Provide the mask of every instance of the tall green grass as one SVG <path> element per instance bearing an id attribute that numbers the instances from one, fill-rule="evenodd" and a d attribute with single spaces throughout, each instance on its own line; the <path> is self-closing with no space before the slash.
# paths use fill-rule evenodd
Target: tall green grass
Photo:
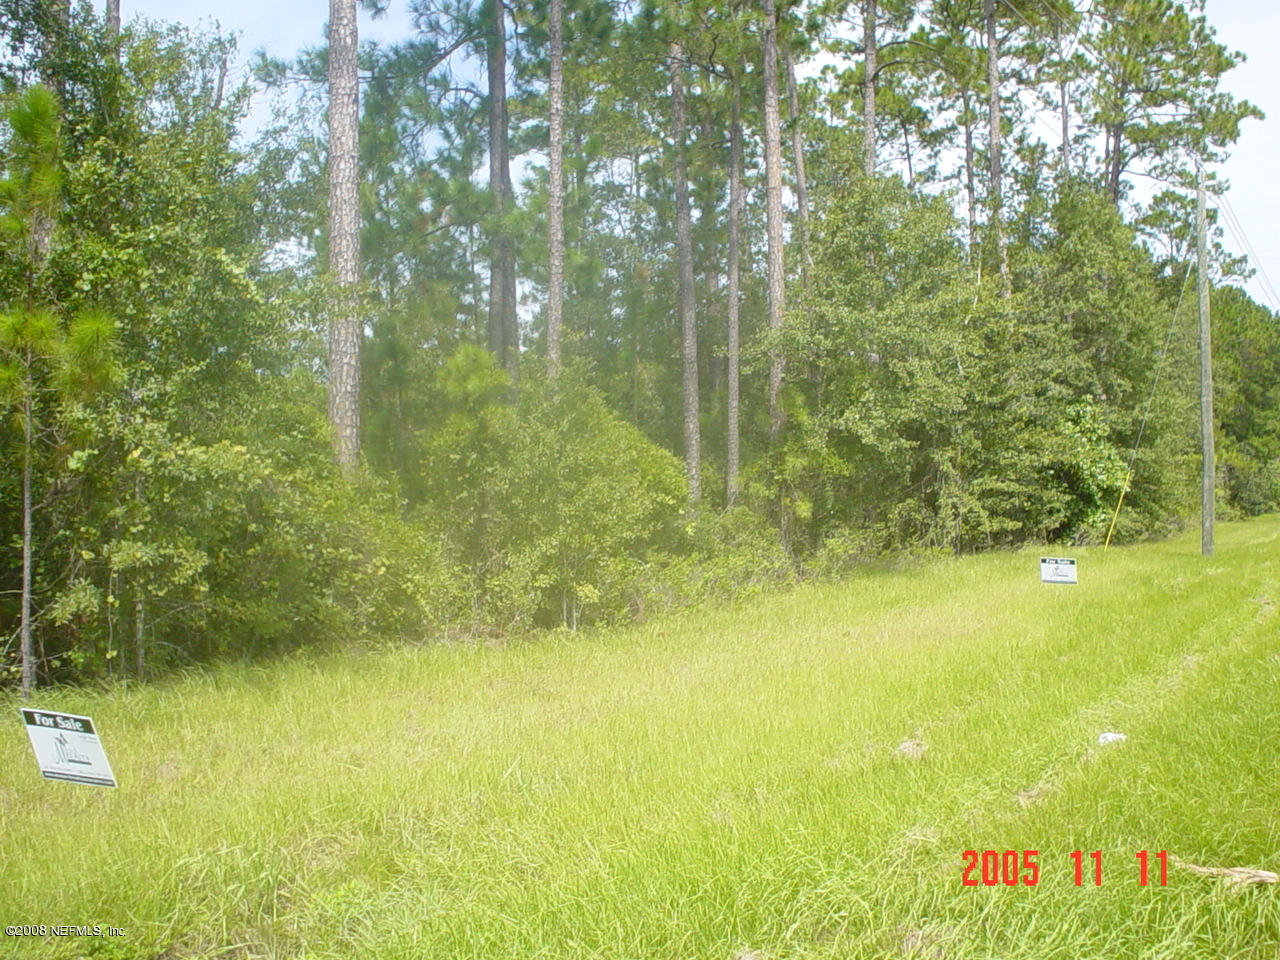
<path id="1" fill-rule="evenodd" d="M 0 924 L 100 924 L 124 928 L 123 938 L 0 938 L 0 957 L 595 958 L 718 960 L 804 958 L 1267 958 L 1280 956 L 1280 885 L 1231 890 L 1221 881 L 1171 866 L 1168 886 L 1139 886 L 1136 852 L 1166 850 L 1192 864 L 1280 869 L 1280 590 L 1280 517 L 1222 528 L 1216 557 L 1204 560 L 1190 539 L 1126 549 L 1081 549 L 1079 587 L 1040 585 L 1034 552 L 954 559 L 907 572 L 879 572 L 720 610 L 692 612 L 631 628 L 512 644 L 361 650 L 217 672 L 133 690 L 43 692 L 36 705 L 94 716 L 121 786 L 115 792 L 41 780 L 12 698 L 0 734 Z M 1039 885 L 963 887 L 961 854 L 966 850 L 1039 850 Z M 1103 851 L 1104 884 L 1075 886 L 1071 851 Z M 1099 747 L 1102 731 L 1125 732 L 1126 742 Z"/>

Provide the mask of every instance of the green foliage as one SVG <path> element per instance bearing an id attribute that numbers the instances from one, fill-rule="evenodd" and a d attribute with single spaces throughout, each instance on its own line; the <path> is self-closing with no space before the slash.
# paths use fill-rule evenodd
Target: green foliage
<path id="1" fill-rule="evenodd" d="M 68 465 L 76 484 L 76 501 L 67 511 L 75 523 L 57 535 L 57 552 L 73 557 L 62 586 L 53 589 L 45 647 L 67 667 L 68 677 L 105 671 L 120 654 L 132 652 L 135 600 L 146 599 L 146 640 L 153 669 L 217 659 L 251 657 L 315 644 L 392 637 L 421 640 L 429 625 L 446 625 L 466 607 L 425 530 L 393 521 L 398 507 L 390 492 L 370 480 L 354 486 L 333 465 L 316 384 L 297 375 L 267 385 L 256 400 L 273 413 L 268 426 L 254 415 L 225 425 L 224 437 L 212 443 L 177 434 L 139 405 L 117 399 L 96 408 L 78 407 L 69 419 L 80 447 Z M 158 407 L 168 398 L 147 398 Z"/>
<path id="2" fill-rule="evenodd" d="M 94 36 L 72 31 L 93 82 L 68 87 L 66 154 L 59 159 L 58 193 L 43 204 L 66 218 L 52 238 L 40 293 L 57 309 L 22 307 L 31 288 L 17 271 L 0 276 L 0 299 L 12 305 L 0 324 L 3 384 L 9 400 L 34 396 L 41 456 L 33 462 L 37 491 L 48 491 L 35 515 L 35 588 L 43 677 L 67 679 L 161 671 L 170 666 L 375 635 L 419 638 L 465 606 L 435 560 L 439 549 L 418 529 L 403 529 L 395 497 L 372 480 L 357 488 L 335 472 L 314 363 L 319 354 L 310 324 L 318 296 L 309 281 L 269 265 L 280 222 L 268 184 L 280 173 L 278 152 L 245 152 L 232 143 L 243 94 L 214 90 L 208 70 L 226 50 L 222 40 L 138 23 L 123 35 L 119 58 L 93 59 Z M 17 431 L 6 431 L 0 482 L 0 521 L 7 532 L 19 528 Z M 11 151 L 6 168 L 10 214 L 33 209 L 19 189 L 32 152 Z M 18 553 L 7 536 L 0 578 L 7 596 L 16 585 Z M 0 617 L 7 626 L 14 610 L 6 601 Z M 111 94 L 111 112 L 98 98 Z"/>
<path id="3" fill-rule="evenodd" d="M 430 444 L 422 468 L 428 491 L 422 517 L 450 544 L 451 555 L 473 578 L 487 617 L 501 624 L 564 622 L 572 625 L 616 617 L 625 611 L 629 583 L 645 560 L 673 535 L 686 494 L 680 462 L 611 413 L 596 392 L 569 377 L 552 386 L 537 380 L 526 381 L 515 403 L 510 402 L 505 373 L 497 368 L 487 350 L 465 346 L 442 369 L 437 383 L 448 413 Z"/>
<path id="4" fill-rule="evenodd" d="M 6 161 L 7 175 L 0 182 L 0 238 L 16 243 L 29 271 L 27 281 L 33 283 L 48 259 L 53 231 L 62 199 L 61 132 L 56 98 L 50 90 L 40 84 L 24 91 L 7 113 L 10 130 Z"/>
<path id="5" fill-rule="evenodd" d="M 50 390 L 58 397 L 68 399 L 88 396 L 109 386 L 117 375 L 117 326 L 114 318 L 100 311 L 84 311 L 65 323 L 49 309 L 20 310 L 0 315 L 0 368 L 4 386 L 1 396 L 16 405 Z"/>
<path id="6" fill-rule="evenodd" d="M 1061 197 L 1038 232 L 1038 246 L 1021 250 L 1016 291 L 1008 298 L 969 277 L 956 237 L 959 229 L 944 201 L 917 196 L 893 181 L 853 182 L 825 210 L 815 239 L 815 291 L 792 330 L 795 359 L 815 364 L 824 372 L 819 387 L 805 391 L 787 453 L 779 460 L 774 479 L 807 509 L 810 542 L 825 540 L 842 527 L 872 529 L 878 542 L 969 549 L 984 545 L 1091 538 L 1102 530 L 1126 481 L 1127 460 L 1154 380 L 1171 305 L 1163 301 L 1150 261 L 1104 198 L 1088 193 Z M 1180 510 L 1184 476 L 1176 459 L 1163 470 L 1145 462 L 1141 487 L 1131 495 L 1130 509 L 1146 514 L 1148 526 Z M 1184 435 L 1167 379 L 1144 429 L 1147 450 Z"/>
<path id="7" fill-rule="evenodd" d="M 1280 323 L 1273 312 L 1253 302 L 1240 288 L 1225 286 L 1215 289 L 1211 305 L 1214 339 L 1215 412 L 1219 423 L 1218 444 L 1222 477 L 1221 492 L 1228 510 L 1247 517 L 1280 509 Z"/>
<path id="8" fill-rule="evenodd" d="M 1236 99 L 1219 88 L 1221 76 L 1244 59 L 1242 54 L 1234 53 L 1215 40 L 1213 31 L 1197 3 L 1184 4 L 1175 0 L 1105 0 L 1099 6 L 1101 28 L 1093 42 L 1097 84 L 1091 88 L 1090 118 L 1107 134 L 1108 187 L 1114 201 L 1121 193 L 1120 175 L 1137 161 L 1147 161 L 1158 175 L 1171 180 L 1186 174 L 1189 156 L 1209 157 L 1238 140 L 1243 119 L 1261 119 L 1264 114 L 1249 102 Z"/>
<path id="9" fill-rule="evenodd" d="M 492 5 L 446 0 L 418 3 L 418 35 L 399 45 L 362 49 L 362 440 L 367 472 L 354 481 L 334 471 L 324 413 L 325 238 L 324 50 L 307 51 L 297 65 L 312 84 L 288 119 L 251 145 L 237 135 L 252 91 L 227 80 L 234 38 L 136 19 L 111 34 L 90 7 L 0 0 L 0 81 L 9 111 L 0 154 L 0 398 L 19 418 L 0 424 L 0 627 L 15 620 L 23 471 L 37 493 L 32 571 L 45 678 L 128 675 L 333 641 L 604 621 L 749 593 L 899 555 L 1098 538 L 1125 490 L 1117 534 L 1130 540 L 1173 529 L 1194 505 L 1189 309 L 1173 317 L 1188 241 L 1187 197 L 1165 193 L 1138 215 L 1158 253 L 1144 251 L 1114 206 L 1129 171 L 1182 179 L 1190 146 L 1226 149 L 1254 109 L 1217 89 L 1237 56 L 1214 42 L 1197 6 L 1165 0 L 1100 4 L 1104 18 L 1033 0 L 999 4 L 1005 104 L 1010 289 L 993 283 L 993 249 L 984 249 L 986 59 L 977 5 L 881 1 L 878 91 L 882 171 L 901 165 L 909 183 L 848 171 L 862 135 L 861 48 L 838 40 L 831 71 L 804 82 L 796 128 L 809 166 L 812 243 L 787 250 L 792 315 L 781 333 L 764 333 L 759 11 L 711 4 L 623 11 L 584 1 L 567 4 L 565 86 L 566 376 L 553 389 L 540 373 L 547 273 L 546 41 L 542 0 L 507 5 L 519 36 L 510 65 L 512 152 L 529 176 L 501 218 L 482 172 L 488 150 L 478 74 Z M 1223 509 L 1250 514 L 1280 506 L 1275 319 L 1239 294 L 1216 292 Z M 699 393 L 707 498 L 697 513 L 683 513 L 681 352 L 674 307 L 675 271 L 667 53 L 676 39 L 687 53 Z M 717 513 L 728 458 L 727 179 L 731 78 L 738 87 L 744 139 L 737 507 Z M 513 243 L 524 324 L 518 370 L 501 371 L 483 348 L 495 238 Z M 800 60 L 853 4 L 829 3 L 784 14 L 783 44 Z M 1072 153 L 1057 159 L 1019 108 L 1030 97 L 1063 111 Z M 785 351 L 787 429 L 775 443 L 767 416 L 765 370 L 772 349 Z M 264 63 L 262 77 L 282 82 L 285 69 Z M 963 222 L 948 182 L 964 188 Z"/>
<path id="10" fill-rule="evenodd" d="M 720 512 L 700 512 L 687 521 L 679 537 L 668 538 L 665 548 L 635 573 L 630 590 L 631 613 L 639 619 L 691 606 L 724 604 L 778 590 L 799 582 L 797 565 L 784 548 L 777 529 L 762 511 L 741 506 Z"/>

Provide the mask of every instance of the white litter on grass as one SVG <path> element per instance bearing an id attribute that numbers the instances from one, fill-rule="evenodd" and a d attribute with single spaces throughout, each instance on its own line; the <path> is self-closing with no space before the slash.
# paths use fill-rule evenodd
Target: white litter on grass
<path id="1" fill-rule="evenodd" d="M 1099 745 L 1105 745 L 1120 742 L 1127 740 L 1127 735 L 1117 732 L 1105 732 L 1100 734 L 1097 741 Z"/>
<path id="2" fill-rule="evenodd" d="M 918 760 L 922 758 L 928 749 L 928 745 L 924 742 L 920 740 L 907 740 L 900 744 L 897 749 L 897 753 L 911 759 Z"/>

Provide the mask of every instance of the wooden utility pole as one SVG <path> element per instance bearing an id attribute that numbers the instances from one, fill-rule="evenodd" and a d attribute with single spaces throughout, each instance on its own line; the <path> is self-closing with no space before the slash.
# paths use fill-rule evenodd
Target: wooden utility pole
<path id="1" fill-rule="evenodd" d="M 24 434 L 23 453 L 23 491 L 22 586 L 20 631 L 21 657 L 21 691 L 23 699 L 30 699 L 37 679 L 35 652 L 31 629 L 32 569 L 32 469 L 33 426 L 31 370 L 33 357 L 30 344 L 25 348 L 26 358 L 25 374 L 27 379 L 22 393 Z"/>
<path id="2" fill-rule="evenodd" d="M 1212 362 L 1209 292 L 1206 244 L 1206 207 L 1202 164 L 1197 162 L 1197 244 L 1199 311 L 1200 391 L 1202 448 L 1202 556 L 1212 556 L 1214 548 L 1215 477 L 1215 459 Z"/>

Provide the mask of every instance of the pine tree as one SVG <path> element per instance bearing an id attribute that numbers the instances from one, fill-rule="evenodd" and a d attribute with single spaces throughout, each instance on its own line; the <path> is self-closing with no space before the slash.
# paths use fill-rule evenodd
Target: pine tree
<path id="1" fill-rule="evenodd" d="M 357 69 L 357 33 L 356 0 L 330 0 L 329 47 L 329 268 L 336 286 L 329 329 L 329 418 L 333 429 L 337 460 L 348 473 L 360 463 L 360 361 L 361 325 L 359 315 L 358 285 L 360 280 L 360 218 L 358 189 L 359 137 L 358 131 L 359 99 Z"/>

